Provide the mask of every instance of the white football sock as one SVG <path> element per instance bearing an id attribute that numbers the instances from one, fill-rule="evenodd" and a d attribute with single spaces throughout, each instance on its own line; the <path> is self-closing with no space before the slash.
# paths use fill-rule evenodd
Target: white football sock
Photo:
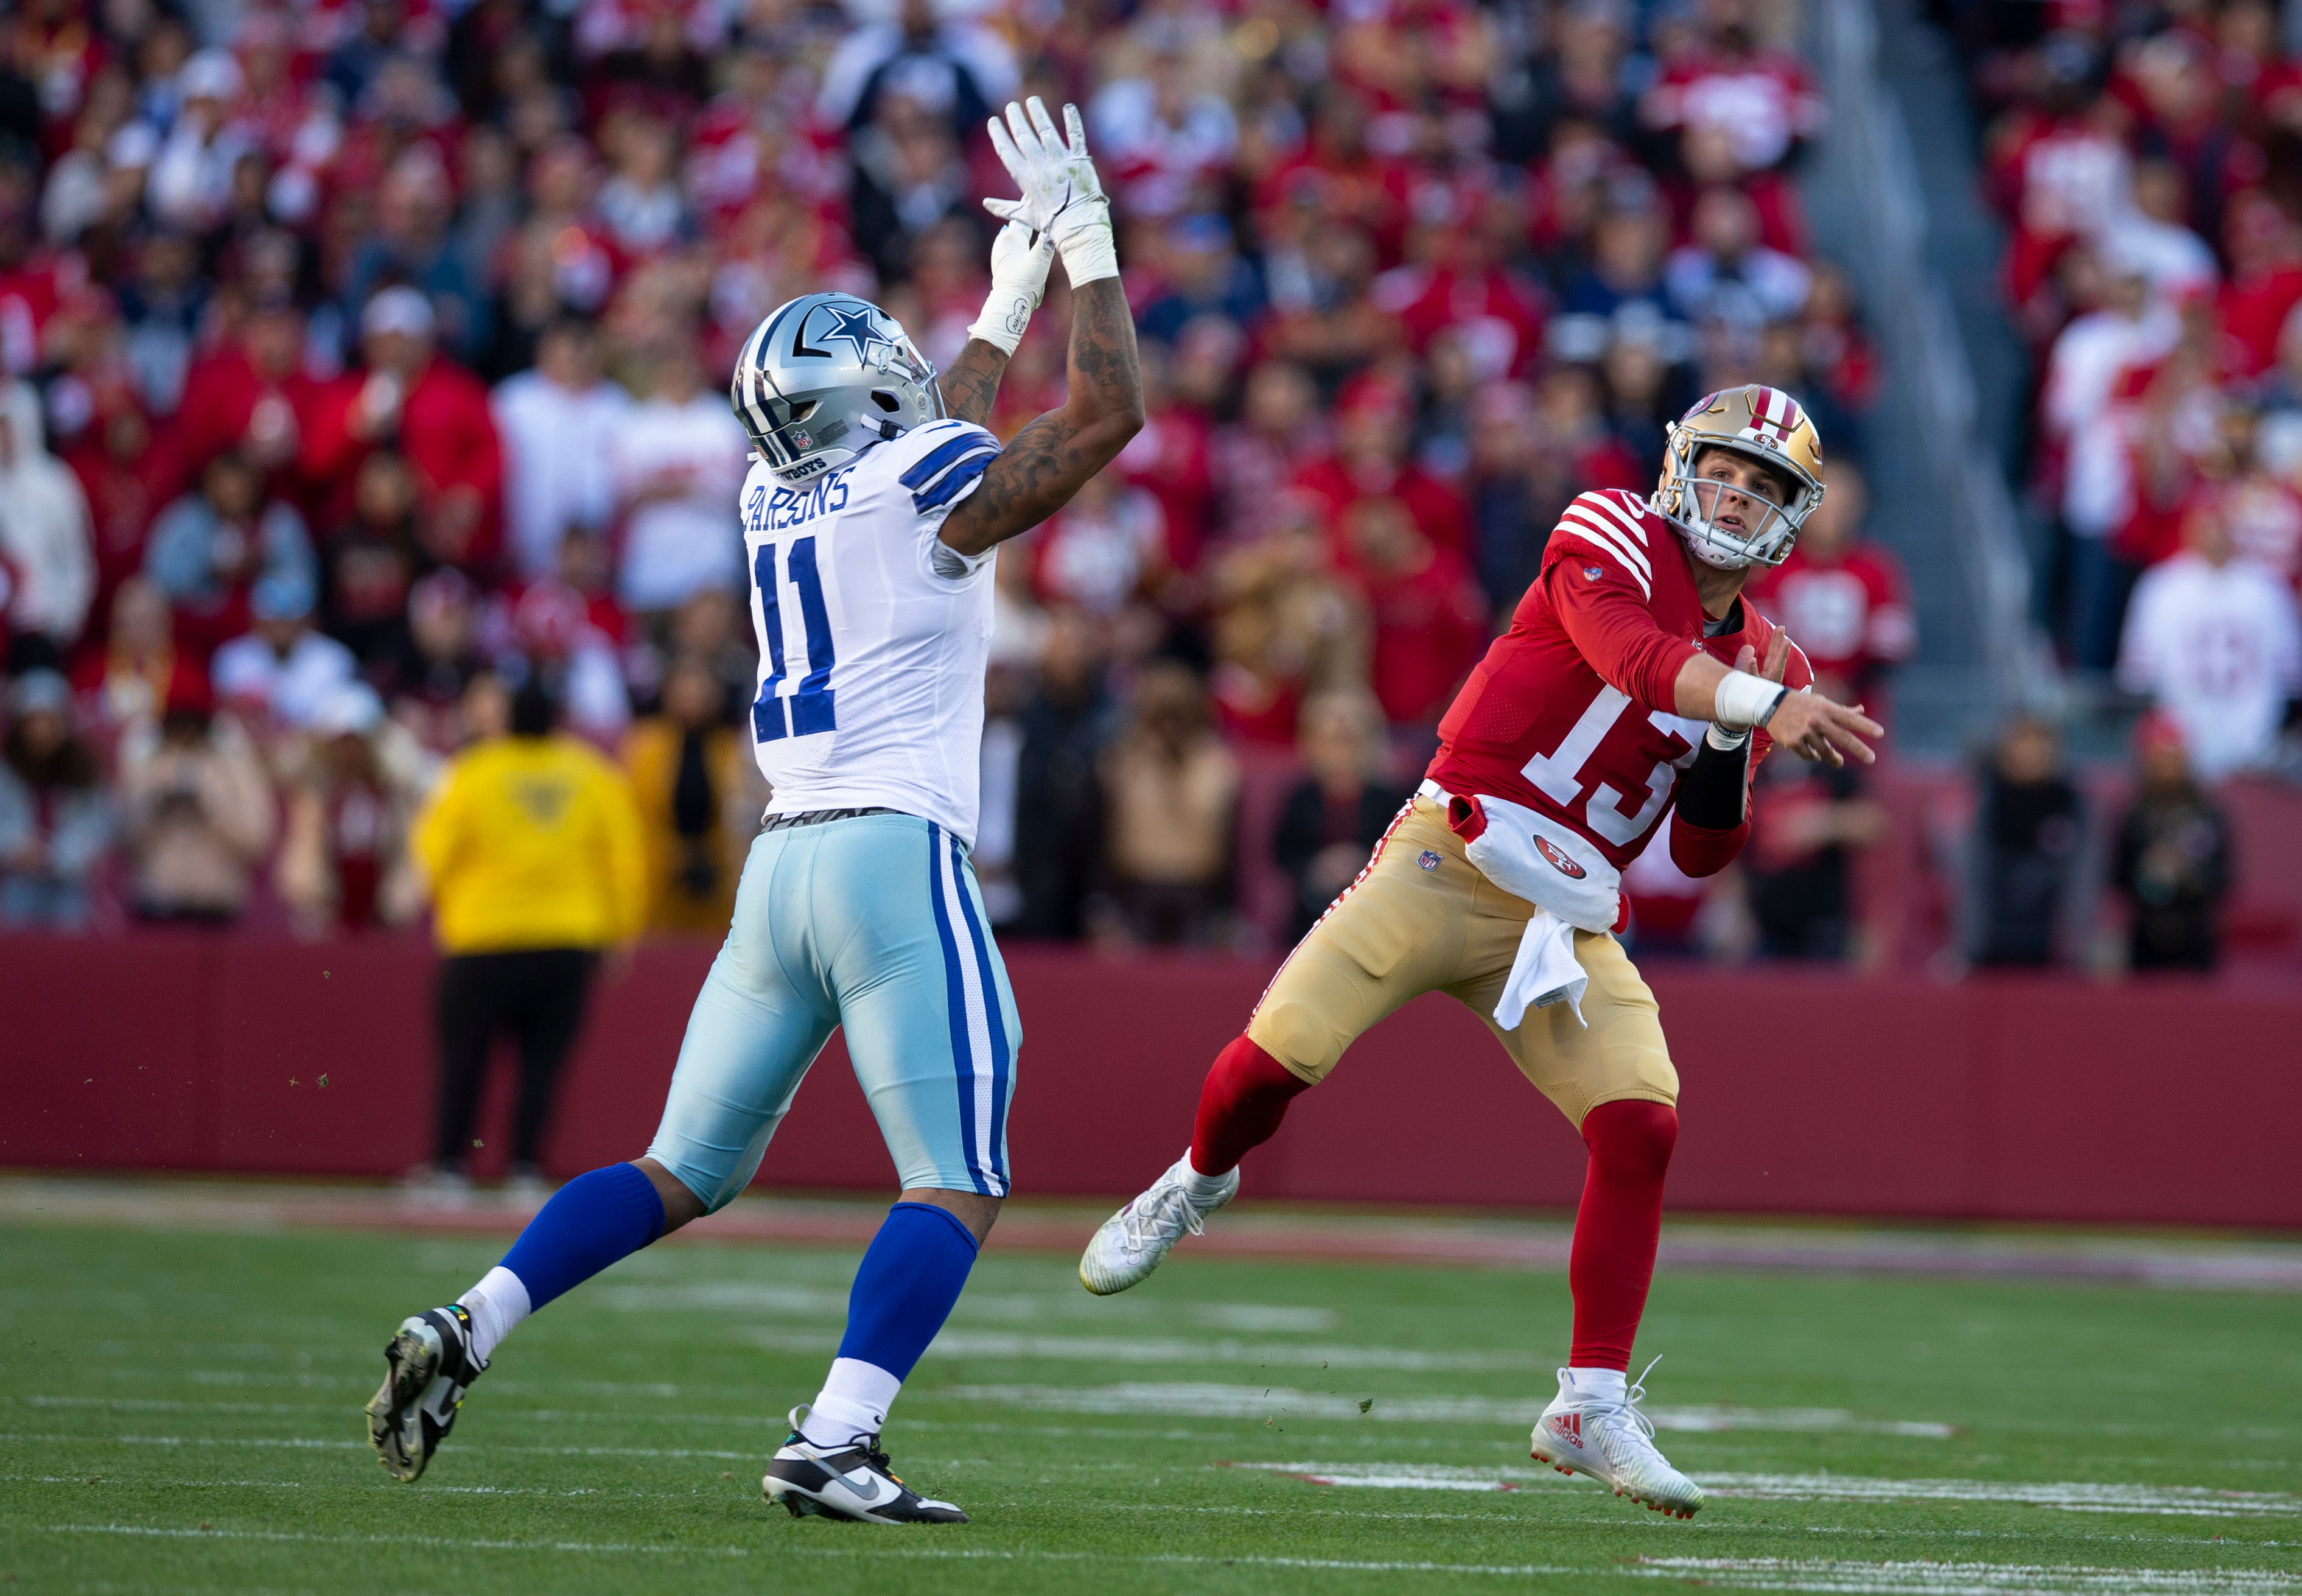
<path id="1" fill-rule="evenodd" d="M 471 1315 L 471 1350 L 474 1359 L 483 1367 L 489 1361 L 496 1346 L 532 1312 L 528 1290 L 517 1275 L 499 1264 L 491 1269 L 457 1301 Z"/>
<path id="2" fill-rule="evenodd" d="M 1578 1395 L 1611 1403 L 1621 1403 L 1626 1399 L 1626 1374 L 1624 1371 L 1601 1368 L 1570 1368 L 1567 1371 L 1570 1382 Z"/>
<path id="3" fill-rule="evenodd" d="M 888 1410 L 901 1388 L 901 1379 L 877 1365 L 857 1359 L 836 1357 L 821 1390 L 811 1405 L 800 1432 L 812 1445 L 836 1449 L 882 1432 Z"/>
<path id="4" fill-rule="evenodd" d="M 1186 1175 L 1183 1183 L 1187 1195 L 1196 1203 L 1206 1203 L 1221 1196 L 1230 1172 L 1216 1175 L 1203 1174 L 1191 1161 L 1188 1147 L 1183 1162 Z"/>

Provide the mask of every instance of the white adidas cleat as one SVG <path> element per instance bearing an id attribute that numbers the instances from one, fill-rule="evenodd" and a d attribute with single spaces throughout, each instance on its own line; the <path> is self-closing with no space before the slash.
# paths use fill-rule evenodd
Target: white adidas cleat
<path id="1" fill-rule="evenodd" d="M 1083 1286 L 1096 1295 L 1110 1295 L 1126 1289 L 1148 1277 L 1185 1234 L 1203 1234 L 1206 1217 L 1233 1199 L 1240 1183 L 1237 1167 L 1227 1172 L 1218 1196 L 1203 1202 L 1192 1199 L 1186 1183 L 1194 1176 L 1187 1152 L 1152 1185 L 1103 1224 L 1091 1239 L 1081 1258 L 1079 1273 Z"/>
<path id="2" fill-rule="evenodd" d="M 1666 1460 L 1653 1443 L 1653 1425 L 1638 1408 L 1650 1365 L 1620 1401 L 1597 1398 L 1573 1386 L 1567 1368 L 1558 1369 L 1559 1393 L 1544 1411 L 1532 1434 L 1531 1457 L 1566 1474 L 1583 1473 L 1651 1509 L 1683 1518 L 1692 1517 L 1706 1499 L 1702 1489 Z"/>

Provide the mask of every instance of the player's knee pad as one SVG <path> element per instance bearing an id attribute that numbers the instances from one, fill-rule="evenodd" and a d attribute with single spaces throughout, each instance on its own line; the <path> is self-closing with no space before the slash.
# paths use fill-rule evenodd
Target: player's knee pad
<path id="1" fill-rule="evenodd" d="M 1316 1084 L 1332 1069 L 1348 1042 L 1310 1003 L 1271 1000 L 1256 1012 L 1245 1034 L 1248 1039 L 1307 1084 Z"/>

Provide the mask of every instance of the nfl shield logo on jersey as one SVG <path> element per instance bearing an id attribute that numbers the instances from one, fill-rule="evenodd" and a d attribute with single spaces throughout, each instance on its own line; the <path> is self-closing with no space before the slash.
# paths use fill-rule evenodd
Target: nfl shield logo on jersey
<path id="1" fill-rule="evenodd" d="M 1583 567 L 1583 574 L 1587 580 L 1597 581 L 1603 574 L 1603 567 L 1596 565 L 1589 565 Z"/>
<path id="2" fill-rule="evenodd" d="M 1419 868 L 1426 872 L 1433 872 L 1438 869 L 1441 862 L 1441 855 L 1434 850 L 1425 849 L 1420 853 L 1417 861 Z"/>

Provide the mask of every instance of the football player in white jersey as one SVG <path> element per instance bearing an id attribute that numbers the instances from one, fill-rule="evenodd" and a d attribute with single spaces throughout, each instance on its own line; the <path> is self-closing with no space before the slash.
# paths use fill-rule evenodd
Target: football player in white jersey
<path id="1" fill-rule="evenodd" d="M 1118 454 L 1144 422 L 1132 318 L 1121 289 L 1109 213 L 1073 107 L 1062 133 L 1037 98 L 991 121 L 991 139 L 1022 196 L 984 203 L 1004 224 L 993 248 L 993 291 L 952 370 L 939 377 L 884 311 L 846 293 L 809 294 L 770 314 L 740 354 L 730 398 L 757 450 L 740 502 L 761 659 L 750 728 L 774 798 L 744 872 L 729 934 L 696 1002 L 658 1132 L 643 1157 L 579 1176 L 551 1197 L 499 1264 L 454 1304 L 407 1318 L 387 1347 L 388 1377 L 367 1407 L 373 1444 L 394 1478 L 417 1479 L 505 1334 L 536 1307 L 744 1190 L 809 1065 L 838 1026 L 898 1169 L 902 1194 L 858 1268 L 840 1355 L 761 1483 L 788 1510 L 876 1523 L 966 1521 L 954 1505 L 921 1497 L 894 1476 L 878 1437 L 901 1382 L 945 1321 L 1010 1187 L 1004 1134 L 1021 1029 L 970 868 L 996 546 L 1041 522 Z M 1059 254 L 1074 295 L 1067 399 L 1002 445 L 981 424 Z"/>

